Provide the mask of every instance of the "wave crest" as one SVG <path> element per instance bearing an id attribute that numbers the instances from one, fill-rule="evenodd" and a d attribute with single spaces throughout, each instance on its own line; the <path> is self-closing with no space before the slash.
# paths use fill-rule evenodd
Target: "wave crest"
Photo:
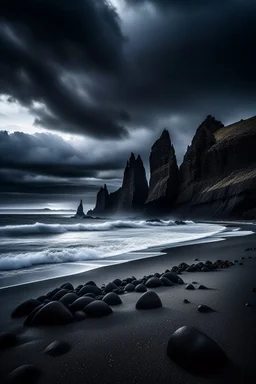
<path id="1" fill-rule="evenodd" d="M 175 225 L 174 221 L 169 220 L 167 221 L 156 222 L 136 221 L 126 221 L 119 220 L 115 221 L 108 221 L 103 223 L 91 224 L 84 224 L 80 223 L 74 224 L 50 224 L 42 223 L 38 222 L 34 224 L 22 225 L 12 225 L 0 227 L 0 236 L 20 236 L 25 235 L 48 234 L 59 234 L 67 232 L 94 231 L 107 231 L 116 229 L 135 228 L 145 228 L 155 226 L 170 226 Z"/>

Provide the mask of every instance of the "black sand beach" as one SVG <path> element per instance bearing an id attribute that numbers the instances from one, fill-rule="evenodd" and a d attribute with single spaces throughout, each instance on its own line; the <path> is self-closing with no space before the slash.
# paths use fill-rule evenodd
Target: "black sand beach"
<path id="1" fill-rule="evenodd" d="M 179 247 L 165 250 L 163 255 L 98 269 L 66 277 L 4 289 L 0 289 L 0 332 L 11 331 L 17 333 L 19 341 L 17 346 L 0 350 L 0 373 L 1 383 L 13 369 L 25 364 L 31 364 L 37 367 L 41 373 L 39 384 L 66 383 L 86 384 L 111 383 L 117 384 L 156 383 L 232 383 L 253 382 L 256 375 L 256 293 L 251 292 L 256 286 L 256 250 L 245 252 L 245 249 L 256 247 L 256 234 L 246 236 L 228 238 L 224 241 Z M 117 278 L 123 279 L 133 275 L 138 279 L 146 275 L 163 272 L 182 262 L 192 264 L 196 258 L 203 262 L 220 260 L 239 261 L 229 268 L 205 272 L 185 272 L 180 275 L 185 284 L 168 287 L 153 288 L 162 301 L 163 307 L 150 310 L 136 310 L 135 305 L 141 293 L 132 292 L 120 295 L 123 304 L 112 307 L 113 311 L 111 315 L 100 318 L 90 318 L 65 325 L 53 326 L 27 327 L 23 326 L 24 318 L 16 319 L 11 318 L 12 311 L 22 302 L 42 295 L 66 282 L 70 282 L 75 287 L 80 284 L 84 284 L 89 280 L 94 280 L 99 287 Z M 168 342 L 172 334 L 181 326 L 192 326 L 210 336 L 226 353 L 228 360 L 220 370 L 210 374 L 192 374 L 182 368 L 167 356 L 166 351 Z M 67 341 L 72 349 L 61 356 L 53 357 L 43 353 L 45 348 L 55 340 Z M 215 310 L 210 313 L 201 313 L 196 309 L 201 303 Z M 186 284 L 196 282 L 194 290 L 185 290 Z M 250 225 L 239 225 L 243 230 L 254 230 Z M 201 283 L 211 289 L 197 289 Z M 191 301 L 185 305 L 184 299 Z"/>

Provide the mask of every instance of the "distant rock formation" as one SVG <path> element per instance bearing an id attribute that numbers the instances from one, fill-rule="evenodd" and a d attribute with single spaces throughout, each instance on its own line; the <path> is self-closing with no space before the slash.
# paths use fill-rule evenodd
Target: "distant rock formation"
<path id="1" fill-rule="evenodd" d="M 88 214 L 109 214 L 140 213 L 161 215 L 172 213 L 174 217 L 183 219 L 192 217 L 209 219 L 213 217 L 224 218 L 235 218 L 256 219 L 256 153 L 255 149 L 256 135 L 256 116 L 246 120 L 242 120 L 226 127 L 219 121 L 210 115 L 200 124 L 197 130 L 190 146 L 189 146 L 179 170 L 177 163 L 174 147 L 172 145 L 168 131 L 164 130 L 161 136 L 152 146 L 150 157 L 150 182 L 148 187 L 144 166 L 139 155 L 136 159 L 133 153 L 126 165 L 122 185 L 117 191 L 109 194 L 106 185 L 97 193 L 97 202 L 94 210 L 88 212 Z"/>
<path id="2" fill-rule="evenodd" d="M 229 217 L 238 218 L 256 218 L 256 153 L 255 149 L 256 135 L 256 117 L 240 121 L 229 126 L 224 127 L 222 123 L 216 120 L 212 116 L 208 116 L 199 127 L 184 157 L 183 162 L 180 167 L 180 180 L 179 195 L 177 201 L 175 212 L 179 211 L 185 213 L 188 217 L 194 216 L 204 218 L 216 217 L 225 218 Z"/>
<path id="3" fill-rule="evenodd" d="M 108 207 L 108 201 L 109 195 L 108 190 L 106 184 L 104 184 L 104 187 L 101 187 L 97 194 L 96 201 L 96 205 L 94 209 L 87 212 L 88 215 L 95 214 L 104 214 L 106 211 Z"/>
<path id="4" fill-rule="evenodd" d="M 109 194 L 106 185 L 100 189 L 97 195 L 96 205 L 94 209 L 88 211 L 87 215 L 96 215 L 122 213 L 126 213 L 134 211 L 138 211 L 143 209 L 143 205 L 148 195 L 148 186 L 145 169 L 140 154 L 136 159 L 133 152 L 127 162 L 124 173 L 122 187 L 116 191 Z"/>
<path id="5" fill-rule="evenodd" d="M 146 202 L 146 213 L 161 213 L 161 211 L 169 212 L 178 194 L 179 182 L 179 171 L 177 163 L 175 151 L 170 139 L 169 132 L 165 129 L 158 140 L 152 145 L 150 156 L 150 174 L 149 193 Z"/>
<path id="6" fill-rule="evenodd" d="M 77 209 L 77 211 L 75 217 L 79 217 L 77 218 L 81 217 L 81 218 L 85 216 L 83 209 L 83 205 L 82 200 L 81 200 L 79 205 Z"/>
<path id="7" fill-rule="evenodd" d="M 136 159 L 132 152 L 130 158 L 127 162 L 124 173 L 123 181 L 120 196 L 119 196 L 117 208 L 118 212 L 122 212 L 137 211 L 142 209 L 143 205 L 147 198 L 148 194 L 148 186 L 145 169 L 140 154 Z"/>

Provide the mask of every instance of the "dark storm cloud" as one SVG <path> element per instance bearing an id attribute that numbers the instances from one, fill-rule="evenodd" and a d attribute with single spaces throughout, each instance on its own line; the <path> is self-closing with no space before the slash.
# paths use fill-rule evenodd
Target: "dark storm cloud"
<path id="1" fill-rule="evenodd" d="M 100 72 L 102 77 L 121 70 L 122 64 L 122 49 L 124 41 L 119 25 L 118 15 L 108 1 L 100 0 L 93 1 L 85 0 L 47 0 L 43 1 L 29 0 L 2 0 L 1 7 L 0 41 L 1 45 L 0 78 L 0 92 L 8 95 L 29 107 L 36 117 L 35 124 L 52 129 L 86 133 L 91 136 L 106 137 L 121 137 L 128 134 L 122 122 L 127 121 L 128 113 L 115 107 L 108 108 L 104 105 L 98 105 L 97 100 L 93 100 L 90 95 L 91 80 Z M 44 104 L 41 108 L 33 108 L 33 100 Z M 72 80 L 75 74 L 80 75 L 81 79 L 77 81 Z M 84 94 L 83 87 L 88 88 Z"/>
<path id="2" fill-rule="evenodd" d="M 109 171 L 114 170 L 112 179 L 117 170 L 122 170 L 126 160 L 123 154 L 119 152 L 108 152 L 104 158 L 98 155 L 92 146 L 90 153 L 86 147 L 79 148 L 70 142 L 63 140 L 60 136 L 47 133 L 39 133 L 31 135 L 20 132 L 16 132 L 11 134 L 5 131 L 0 131 L 0 169 L 21 170 L 42 175 L 50 175 L 60 177 L 78 178 L 81 177 L 97 177 L 99 172 Z"/>
<path id="3" fill-rule="evenodd" d="M 143 160 L 147 162 L 150 147 L 165 126 L 169 130 L 180 162 L 199 123 L 210 113 L 225 124 L 255 115 L 256 95 L 256 77 L 254 51 L 256 36 L 256 1 L 222 0 L 126 0 L 126 8 L 118 15 L 106 0 L 52 0 L 46 1 L 1 0 L 0 42 L 1 46 L 0 69 L 0 92 L 10 96 L 10 102 L 17 100 L 28 108 L 35 117 L 34 124 L 52 130 L 83 134 L 95 138 L 93 145 L 81 149 L 56 137 L 16 134 L 12 137 L 0 136 L 0 164 L 5 173 L 2 177 L 2 185 L 8 185 L 8 191 L 18 191 L 19 180 L 24 180 L 24 189 L 39 195 L 45 189 L 58 191 L 63 187 L 69 193 L 76 190 L 80 193 L 80 183 L 77 178 L 109 179 L 112 188 L 120 185 L 114 178 L 119 178 L 130 151 L 142 154 Z M 89 192 L 95 195 L 96 183 L 89 181 L 84 184 Z M 63 178 L 69 178 L 71 188 L 66 187 Z M 30 175 L 30 179 L 24 179 L 26 173 Z M 48 177 L 44 181 L 35 177 Z M 9 171 L 10 180 L 5 179 Z"/>

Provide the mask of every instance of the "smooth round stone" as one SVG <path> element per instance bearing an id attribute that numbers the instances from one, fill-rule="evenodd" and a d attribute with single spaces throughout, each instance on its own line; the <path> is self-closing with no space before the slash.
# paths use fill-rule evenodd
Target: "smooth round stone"
<path id="1" fill-rule="evenodd" d="M 104 291 L 107 293 L 109 293 L 113 291 L 113 290 L 118 288 L 117 285 L 111 282 L 110 282 L 105 286 Z"/>
<path id="2" fill-rule="evenodd" d="M 205 305 L 199 305 L 198 307 L 198 311 L 202 313 L 207 313 L 215 311 L 211 308 Z"/>
<path id="3" fill-rule="evenodd" d="M 41 295 L 43 296 L 39 296 L 36 300 L 40 301 L 42 304 L 47 298 L 47 296 L 45 295 Z"/>
<path id="4" fill-rule="evenodd" d="M 198 284 L 198 282 L 194 281 L 193 280 L 192 284 Z"/>
<path id="5" fill-rule="evenodd" d="M 54 301 L 58 301 L 64 296 L 69 293 L 69 291 L 65 289 L 60 289 L 56 294 L 52 296 L 51 300 Z"/>
<path id="6" fill-rule="evenodd" d="M 58 301 L 60 302 L 66 306 L 68 306 L 74 302 L 76 299 L 77 301 L 78 296 L 74 293 L 69 293 L 65 295 Z"/>
<path id="7" fill-rule="evenodd" d="M 113 312 L 109 305 L 106 302 L 102 301 L 95 300 L 95 301 L 89 304 L 84 308 L 84 312 L 90 317 L 99 317 L 106 316 L 112 313 Z"/>
<path id="8" fill-rule="evenodd" d="M 113 284 L 114 284 L 119 287 L 121 285 L 122 281 L 121 280 L 117 278 L 118 279 L 113 280 Z"/>
<path id="9" fill-rule="evenodd" d="M 163 285 L 166 286 L 173 286 L 173 284 L 167 277 L 163 277 L 163 275 L 160 279 Z"/>
<path id="10" fill-rule="evenodd" d="M 193 284 L 188 284 L 185 288 L 185 289 L 190 290 L 194 290 L 195 288 Z"/>
<path id="11" fill-rule="evenodd" d="M 204 285 L 199 285 L 198 288 L 199 289 L 203 290 L 207 290 L 209 288 Z"/>
<path id="12" fill-rule="evenodd" d="M 83 321 L 86 317 L 85 313 L 82 311 L 77 311 L 74 313 L 74 317 L 76 321 Z"/>
<path id="13" fill-rule="evenodd" d="M 92 286 L 90 285 L 97 286 L 95 282 L 93 281 L 89 281 L 83 285 L 89 285 Z"/>
<path id="14" fill-rule="evenodd" d="M 246 303 L 245 306 L 247 307 L 251 307 L 253 306 L 249 303 Z"/>
<path id="15" fill-rule="evenodd" d="M 96 295 L 100 295 L 102 293 L 101 289 L 94 285 L 86 285 L 79 291 L 79 295 L 83 295 L 87 293 L 92 293 Z"/>
<path id="16" fill-rule="evenodd" d="M 159 277 L 154 277 L 156 276 L 152 277 L 146 281 L 145 286 L 148 288 L 156 288 L 162 286 L 163 286 L 163 282 L 161 281 Z"/>
<path id="17" fill-rule="evenodd" d="M 59 356 L 64 354 L 70 351 L 71 349 L 70 345 L 66 342 L 64 341 L 60 341 L 56 340 L 50 344 L 45 348 L 44 353 L 49 355 L 52 356 Z"/>
<path id="18" fill-rule="evenodd" d="M 162 307 L 162 303 L 160 297 L 153 291 L 147 291 L 139 298 L 136 304 L 136 309 L 154 309 Z"/>
<path id="19" fill-rule="evenodd" d="M 9 332 L 2 332 L 4 333 L 0 333 L 0 349 L 3 349 L 13 347 L 17 345 L 18 343 L 18 338 L 16 334 Z"/>
<path id="20" fill-rule="evenodd" d="M 190 303 L 190 301 L 186 299 L 184 299 L 184 303 L 186 304 Z"/>
<path id="21" fill-rule="evenodd" d="M 133 292 L 135 290 L 135 286 L 133 284 L 129 283 L 125 286 L 125 291 L 129 292 Z"/>
<path id="22" fill-rule="evenodd" d="M 173 283 L 174 283 L 178 284 L 181 279 L 180 278 L 175 272 L 166 272 L 168 273 L 164 273 L 162 276 L 162 277 L 166 277 L 167 278 Z"/>
<path id="23" fill-rule="evenodd" d="M 29 326 L 30 325 L 32 320 L 37 312 L 42 308 L 44 307 L 45 303 L 42 303 L 42 304 L 35 308 L 28 316 L 24 321 L 23 325 L 25 326 Z"/>
<path id="24" fill-rule="evenodd" d="M 96 295 L 93 293 L 87 293 L 82 296 L 84 297 L 89 297 L 95 299 Z"/>
<path id="25" fill-rule="evenodd" d="M 123 290 L 120 286 L 119 288 L 113 290 L 113 292 L 119 295 L 121 295 L 125 293 L 124 288 Z"/>
<path id="26" fill-rule="evenodd" d="M 215 341 L 205 334 L 198 330 L 192 327 L 183 326 L 173 333 L 169 340 L 167 348 L 167 355 L 174 361 L 184 369 L 192 373 L 200 375 L 201 374 L 211 373 L 217 370 L 227 362 L 227 356 Z"/>
<path id="27" fill-rule="evenodd" d="M 84 286 L 81 284 L 77 286 L 76 289 L 77 292 L 81 290 L 80 289 Z"/>
<path id="28" fill-rule="evenodd" d="M 142 293 L 146 292 L 147 290 L 146 286 L 144 284 L 140 284 L 135 287 L 135 292 Z"/>
<path id="29" fill-rule="evenodd" d="M 240 261 L 239 265 L 243 265 L 242 261 L 241 263 Z"/>
<path id="30" fill-rule="evenodd" d="M 57 325 L 71 323 L 69 322 L 73 321 L 73 316 L 71 312 L 61 303 L 57 301 L 52 301 L 44 306 L 36 313 L 34 317 L 31 321 L 31 325 Z"/>
<path id="31" fill-rule="evenodd" d="M 84 309 L 88 304 L 94 301 L 94 299 L 90 297 L 83 296 L 74 301 L 69 307 L 70 311 L 73 312 L 79 311 Z"/>
<path id="32" fill-rule="evenodd" d="M 22 317 L 24 316 L 28 316 L 34 309 L 40 305 L 41 305 L 41 302 L 35 299 L 29 299 L 21 304 L 12 312 L 11 316 L 14 318 Z"/>
<path id="33" fill-rule="evenodd" d="M 118 305 L 122 304 L 122 301 L 119 296 L 115 293 L 113 292 L 111 292 L 109 293 L 104 296 L 102 300 L 109 305 Z"/>
<path id="34" fill-rule="evenodd" d="M 60 288 L 65 289 L 72 291 L 74 290 L 74 288 L 72 284 L 70 283 L 64 283 L 64 284 L 60 286 Z"/>
<path id="35" fill-rule="evenodd" d="M 37 384 L 41 376 L 41 374 L 40 370 L 36 367 L 32 365 L 28 364 L 29 365 L 23 365 L 17 368 L 10 373 L 7 377 L 5 384 Z"/>
<path id="36" fill-rule="evenodd" d="M 133 280 L 131 283 L 136 287 L 138 285 L 142 283 L 142 281 L 140 280 Z"/>
<path id="37" fill-rule="evenodd" d="M 204 267 L 200 270 L 203 272 L 208 272 L 211 270 L 207 267 Z"/>
<path id="38" fill-rule="evenodd" d="M 60 288 L 55 288 L 55 289 L 47 293 L 46 296 L 48 299 L 51 299 L 57 292 L 61 290 Z"/>

